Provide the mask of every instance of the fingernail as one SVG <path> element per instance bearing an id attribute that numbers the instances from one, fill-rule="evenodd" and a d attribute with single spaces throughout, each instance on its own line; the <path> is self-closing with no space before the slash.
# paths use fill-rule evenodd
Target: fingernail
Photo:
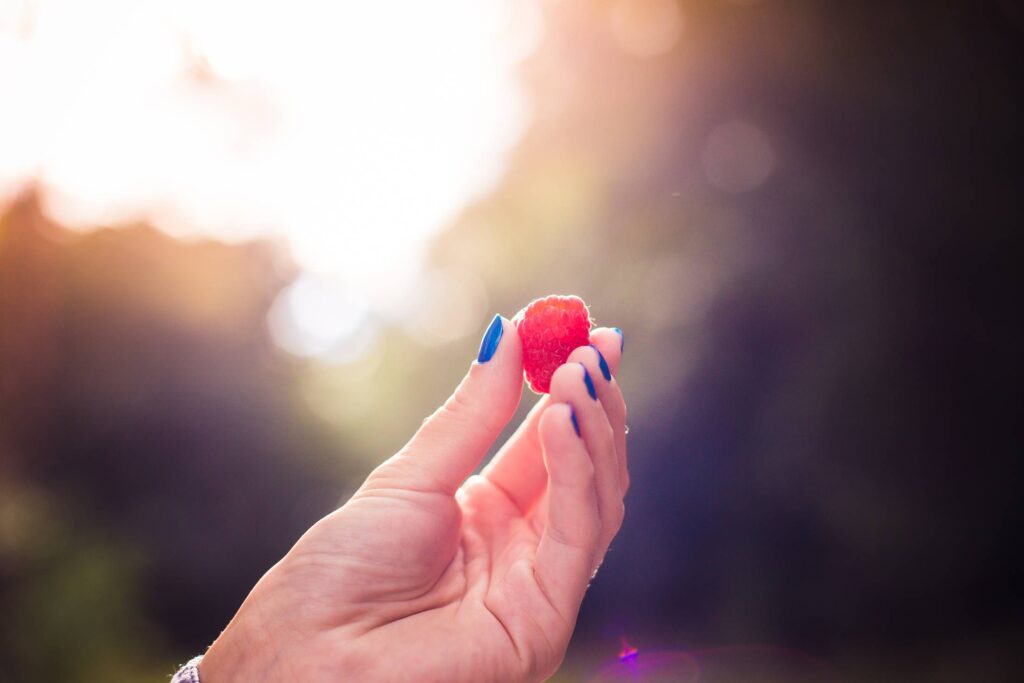
<path id="1" fill-rule="evenodd" d="M 477 359 L 477 363 L 485 363 L 491 360 L 497 349 L 503 333 L 503 324 L 500 315 L 496 315 L 488 327 L 482 339 Z"/>
<path id="2" fill-rule="evenodd" d="M 615 327 L 611 328 L 620 336 L 620 352 L 624 351 L 624 334 L 620 328 Z"/>
<path id="3" fill-rule="evenodd" d="M 596 351 L 599 358 L 599 366 L 603 376 L 606 381 L 611 381 L 611 376 L 610 369 L 603 355 L 597 347 L 591 344 L 590 346 Z"/>
<path id="4" fill-rule="evenodd" d="M 592 380 L 586 367 L 586 366 L 581 363 L 580 364 L 583 369 L 584 373 L 584 382 L 587 388 L 588 393 L 592 399 L 597 400 L 596 390 Z"/>
<path id="5" fill-rule="evenodd" d="M 571 421 L 577 436 L 580 437 L 580 431 L 577 419 L 574 410 L 570 407 L 570 411 Z"/>

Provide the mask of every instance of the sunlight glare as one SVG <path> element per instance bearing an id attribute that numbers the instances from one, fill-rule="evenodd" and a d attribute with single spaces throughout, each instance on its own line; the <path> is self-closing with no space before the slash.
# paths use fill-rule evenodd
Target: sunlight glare
<path id="1" fill-rule="evenodd" d="M 177 237 L 212 237 L 228 241 L 283 236 L 296 262 L 323 287 L 337 287 L 332 300 L 355 308 L 342 312 L 327 306 L 320 314 L 339 316 L 338 324 L 313 321 L 307 309 L 293 309 L 294 331 L 310 339 L 288 348 L 333 348 L 361 328 L 350 317 L 395 319 L 423 276 L 423 253 L 428 240 L 468 202 L 489 189 L 500 178 L 504 156 L 522 133 L 528 114 L 516 76 L 517 65 L 535 49 L 543 28 L 535 0 L 444 0 L 434 3 L 326 3 L 309 0 L 257 3 L 231 1 L 42 0 L 7 4 L 0 16 L 0 92 L 7 94 L 0 134 L 0 201 L 33 182 L 41 188 L 46 209 L 60 222 L 79 230 L 143 219 Z M 281 306 L 300 306 L 311 300 L 306 281 L 282 294 Z"/>

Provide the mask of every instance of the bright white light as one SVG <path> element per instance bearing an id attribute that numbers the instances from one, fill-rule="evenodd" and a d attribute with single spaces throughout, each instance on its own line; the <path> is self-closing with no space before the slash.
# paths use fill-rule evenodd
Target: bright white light
<path id="1" fill-rule="evenodd" d="M 516 64 L 534 49 L 542 29 L 535 0 L 439 0 L 431 3 L 386 1 L 359 3 L 295 0 L 278 2 L 94 0 L 43 0 L 0 5 L 0 88 L 5 101 L 0 114 L 0 201 L 34 179 L 43 185 L 48 210 L 62 222 L 83 229 L 106 223 L 146 219 L 176 236 L 207 235 L 231 241 L 283 234 L 300 266 L 337 290 L 336 300 L 364 302 L 354 312 L 389 317 L 418 283 L 424 245 L 466 202 L 489 188 L 500 176 L 504 155 L 521 133 L 527 119 L 515 72 Z M 315 340 L 331 329 L 336 336 L 361 327 L 322 325 L 293 310 L 298 332 Z M 296 289 L 284 299 L 293 303 L 309 299 Z"/>
<path id="2" fill-rule="evenodd" d="M 353 356 L 351 342 L 357 338 L 366 343 L 372 340 L 374 331 L 365 324 L 365 318 L 368 312 L 363 301 L 354 293 L 347 292 L 337 283 L 332 283 L 311 275 L 303 275 L 285 289 L 272 307 L 268 319 L 271 333 L 278 345 L 296 355 L 329 357 L 335 360 L 351 360 Z M 348 342 L 345 346 L 340 345 L 341 340 Z"/>

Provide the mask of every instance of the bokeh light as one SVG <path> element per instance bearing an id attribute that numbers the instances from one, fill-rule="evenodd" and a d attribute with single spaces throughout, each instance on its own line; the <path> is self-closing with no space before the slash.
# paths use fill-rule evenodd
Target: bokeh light
<path id="1" fill-rule="evenodd" d="M 282 306 L 296 309 L 276 319 L 290 318 L 290 332 L 277 334 L 287 349 L 310 353 L 336 349 L 372 318 L 400 319 L 407 299 L 419 286 L 425 242 L 466 202 L 491 187 L 501 172 L 505 153 L 519 136 L 530 116 L 513 69 L 533 51 L 543 32 L 541 15 L 533 0 L 445 0 L 434 3 L 213 2 L 41 1 L 5 3 L 0 41 L 0 91 L 5 92 L 5 124 L 0 130 L 0 197 L 9 197 L 30 182 L 40 183 L 49 213 L 64 224 L 86 230 L 93 226 L 147 220 L 176 236 L 209 236 L 232 241 L 279 235 L 346 324 L 314 323 L 309 314 L 311 279 L 282 295 Z M 444 338 L 469 331 L 456 323 L 445 330 Z"/>
<path id="2" fill-rule="evenodd" d="M 667 53 L 675 46 L 683 31 L 684 26 L 683 15 L 679 3 L 672 0 L 616 0 L 609 7 L 609 21 L 612 34 L 618 46 L 628 54 L 642 58 L 653 57 Z"/>
<path id="3" fill-rule="evenodd" d="M 772 147 L 765 134 L 749 123 L 738 121 L 733 121 L 716 126 L 708 136 L 701 156 L 707 180 L 715 187 L 725 192 L 736 194 L 755 189 L 767 180 L 775 164 Z"/>

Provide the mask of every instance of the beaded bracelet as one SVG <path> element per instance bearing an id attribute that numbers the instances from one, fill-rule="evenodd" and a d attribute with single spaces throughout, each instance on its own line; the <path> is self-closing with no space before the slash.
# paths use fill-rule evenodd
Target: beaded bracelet
<path id="1" fill-rule="evenodd" d="M 203 657 L 200 655 L 187 662 L 171 679 L 171 683 L 200 683 L 200 679 L 198 665 Z"/>

